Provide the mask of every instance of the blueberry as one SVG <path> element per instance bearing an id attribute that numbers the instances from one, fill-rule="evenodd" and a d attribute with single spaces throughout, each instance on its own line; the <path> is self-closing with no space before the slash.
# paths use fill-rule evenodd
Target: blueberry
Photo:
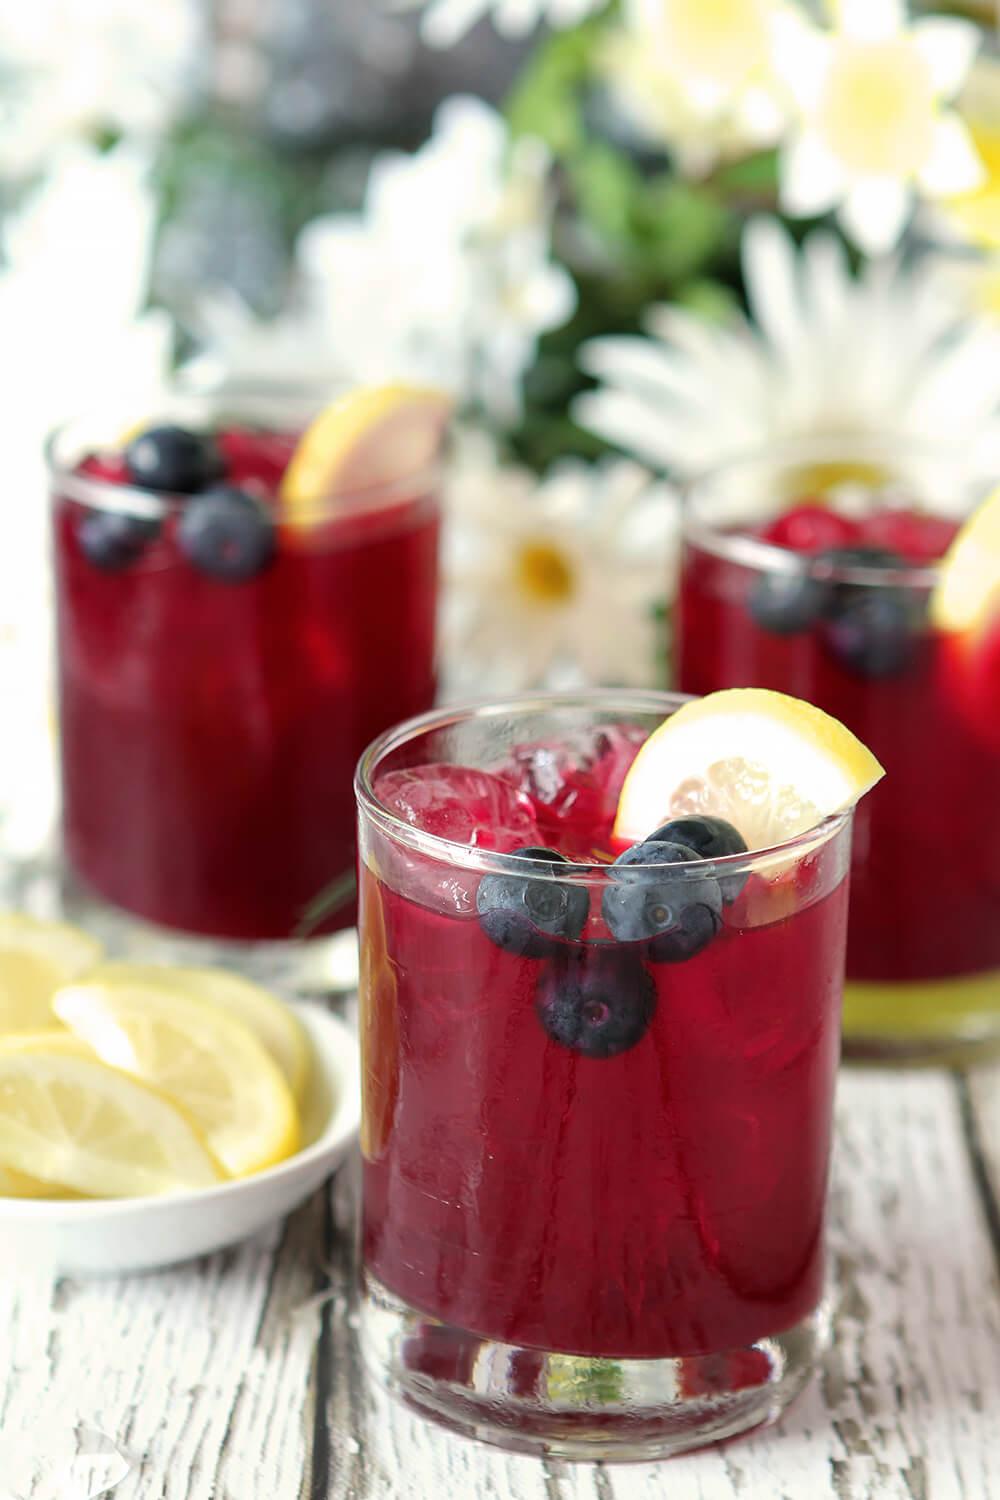
<path id="1" fill-rule="evenodd" d="M 194 493 L 219 480 L 224 472 L 224 461 L 213 438 L 175 425 L 161 425 L 148 428 L 135 436 L 125 449 L 125 462 L 130 482 L 148 489 L 181 494 Z"/>
<path id="2" fill-rule="evenodd" d="M 679 962 L 693 957 L 708 945 L 720 929 L 723 899 L 720 884 L 707 865 L 700 872 L 663 870 L 663 866 L 699 861 L 699 855 L 695 849 L 680 843 L 643 841 L 624 852 L 609 869 L 610 878 L 602 897 L 602 912 L 608 928 L 620 942 L 645 942 L 648 957 L 655 962 Z"/>
<path id="3" fill-rule="evenodd" d="M 583 930 L 589 913 L 589 896 L 585 888 L 547 877 L 522 875 L 486 875 L 480 882 L 476 900 L 480 924 L 491 941 L 503 950 L 531 958 L 543 957 L 557 950 L 561 939 L 577 939 Z M 550 870 L 570 862 L 562 855 L 547 848 L 523 847 L 512 851 L 516 855 L 545 863 Z"/>
<path id="4" fill-rule="evenodd" d="M 905 668 L 911 657 L 914 639 L 914 622 L 909 604 L 902 591 L 884 586 L 841 589 L 823 630 L 824 643 L 832 655 L 846 667 L 859 676 L 876 679 L 892 676 Z"/>
<path id="5" fill-rule="evenodd" d="M 656 1008 L 656 987 L 637 954 L 607 945 L 583 945 L 568 949 L 544 968 L 536 992 L 536 1010 L 540 1023 L 551 1038 L 563 1046 L 593 1058 L 609 1058 L 636 1046 L 648 1029 Z"/>
<path id="6" fill-rule="evenodd" d="M 709 815 L 691 815 L 677 818 L 657 829 L 645 842 L 679 843 L 693 850 L 700 859 L 711 859 L 747 853 L 748 847 L 743 837 L 735 827 L 725 819 Z M 746 873 L 720 875 L 719 882 L 724 904 L 730 904 L 737 899 L 746 882 Z"/>
<path id="7" fill-rule="evenodd" d="M 752 587 L 748 600 L 748 608 L 755 622 L 773 635 L 793 635 L 808 629 L 822 616 L 827 602 L 827 589 L 825 584 L 810 573 L 807 564 L 803 564 L 793 572 L 769 571 L 762 573 Z"/>
<path id="8" fill-rule="evenodd" d="M 160 529 L 160 521 L 115 511 L 89 510 L 82 516 L 77 528 L 77 538 L 82 552 L 95 567 L 108 572 L 121 571 L 136 562 L 147 544 L 154 540 Z"/>
<path id="9" fill-rule="evenodd" d="M 262 571 L 272 560 L 275 548 L 274 525 L 267 508 L 253 496 L 236 488 L 221 487 L 206 491 L 186 504 L 178 526 L 178 538 L 181 549 L 195 567 L 219 579 L 235 582 L 245 580 Z"/>

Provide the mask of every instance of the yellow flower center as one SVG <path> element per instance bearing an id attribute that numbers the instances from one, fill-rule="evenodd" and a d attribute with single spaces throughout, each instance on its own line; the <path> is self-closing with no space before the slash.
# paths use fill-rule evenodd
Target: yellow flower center
<path id="1" fill-rule="evenodd" d="M 872 42 L 843 42 L 838 47 L 826 81 L 818 116 L 820 129 L 831 149 L 850 170 L 868 175 L 908 176 L 919 170 L 930 153 L 934 134 L 936 101 L 932 75 L 920 53 L 906 38 Z"/>
<path id="2" fill-rule="evenodd" d="M 573 565 L 564 552 L 554 543 L 547 541 L 528 541 L 520 546 L 515 557 L 514 566 L 515 580 L 519 591 L 535 604 L 556 605 L 565 603 L 576 591 L 576 581 Z"/>
<path id="3" fill-rule="evenodd" d="M 789 498 L 799 500 L 804 496 L 821 498 L 837 488 L 850 484 L 876 490 L 884 486 L 892 476 L 886 467 L 875 462 L 846 458 L 839 461 L 818 462 L 797 466 L 788 472 L 783 486 Z"/>
<path id="4" fill-rule="evenodd" d="M 702 75 L 720 84 L 736 84 L 767 60 L 769 43 L 767 18 L 770 7 L 765 0 L 661 0 L 662 36 L 676 69 Z"/>
<path id="5" fill-rule="evenodd" d="M 980 157 L 984 171 L 983 182 L 973 191 L 950 197 L 947 202 L 948 215 L 971 241 L 995 249 L 1000 249 L 1000 122 L 987 124 L 968 121 L 971 136 Z"/>

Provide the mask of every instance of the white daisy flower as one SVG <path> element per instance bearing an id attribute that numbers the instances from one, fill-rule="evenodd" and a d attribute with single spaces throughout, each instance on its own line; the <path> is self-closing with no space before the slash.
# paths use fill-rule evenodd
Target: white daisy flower
<path id="1" fill-rule="evenodd" d="M 578 397 L 573 412 L 579 422 L 652 466 L 684 477 L 750 450 L 781 441 L 837 436 L 847 458 L 853 441 L 890 434 L 902 445 L 935 441 L 952 446 L 973 481 L 1000 472 L 1000 339 L 988 324 L 967 320 L 930 262 L 909 271 L 890 261 L 869 265 L 857 280 L 851 277 L 844 248 L 831 233 L 815 231 L 799 253 L 778 220 L 761 218 L 749 222 L 743 237 L 743 272 L 753 323 L 740 318 L 720 327 L 670 305 L 653 308 L 646 320 L 650 336 L 605 337 L 583 346 L 582 364 L 602 385 Z"/>
<path id="2" fill-rule="evenodd" d="M 298 245 L 299 286 L 287 316 L 251 332 L 232 298 L 203 310 L 203 321 L 216 338 L 215 355 L 231 374 L 247 374 L 239 360 L 262 361 L 271 353 L 284 365 L 298 344 L 300 363 L 309 369 L 336 368 L 345 379 L 368 383 L 404 378 L 436 384 L 484 408 L 499 423 L 514 421 L 520 409 L 522 377 L 533 360 L 539 335 L 565 322 L 575 306 L 575 286 L 567 271 L 550 259 L 549 156 L 536 141 L 511 142 L 501 115 L 477 99 L 456 96 L 439 108 L 430 140 L 413 155 L 387 151 L 372 166 L 362 213 L 323 216 L 305 227 Z"/>
<path id="3" fill-rule="evenodd" d="M 526 35 L 544 22 L 554 28 L 567 28 L 579 24 L 589 15 L 604 7 L 609 0 L 394 0 L 393 8 L 399 10 L 422 9 L 421 37 L 430 46 L 447 49 L 459 41 L 476 23 L 489 16 L 502 36 L 512 39 Z"/>
<path id="4" fill-rule="evenodd" d="M 3 59 L 4 91 L 0 115 L 0 168 L 11 174 L 28 174 L 43 166 L 50 152 L 69 141 L 91 138 L 102 129 L 143 136 L 158 134 L 178 113 L 199 83 L 203 58 L 207 55 L 204 8 L 194 0 L 139 6 L 132 0 L 32 0 L 31 5 L 0 5 L 0 55 Z"/>
<path id="5" fill-rule="evenodd" d="M 555 465 L 543 480 L 518 467 L 501 465 L 492 441 L 480 431 L 460 435 L 446 485 L 444 662 L 447 691 L 489 690 L 610 683 L 651 684 L 658 677 L 656 607 L 669 592 L 677 521 L 676 496 L 637 464 L 617 458 L 594 465 L 573 458 Z"/>
<path id="6" fill-rule="evenodd" d="M 610 32 L 599 49 L 598 62 L 621 112 L 643 138 L 670 150 L 685 175 L 705 175 L 722 158 L 745 154 L 775 144 L 787 124 L 787 105 L 770 64 L 772 27 L 779 8 L 769 0 L 723 0 L 723 15 L 695 0 L 630 0 L 626 7 L 625 25 Z"/>
<path id="7" fill-rule="evenodd" d="M 783 26 L 775 59 L 799 107 L 801 121 L 783 151 L 781 166 L 781 203 L 786 213 L 814 217 L 836 207 L 843 226 L 860 247 L 874 254 L 891 249 L 900 236 L 918 194 L 933 199 L 975 188 L 983 169 L 966 125 L 949 105 L 961 89 L 982 34 L 974 24 L 956 18 L 930 17 L 908 22 L 902 0 L 838 0 L 836 29 L 826 33 L 800 23 Z"/>

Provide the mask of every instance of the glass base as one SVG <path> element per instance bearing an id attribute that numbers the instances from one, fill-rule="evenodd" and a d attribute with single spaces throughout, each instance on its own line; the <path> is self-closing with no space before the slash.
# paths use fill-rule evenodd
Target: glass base
<path id="1" fill-rule="evenodd" d="M 704 1356 L 636 1360 L 572 1356 L 495 1342 L 437 1321 L 400 1300 L 372 1277 L 364 1278 L 361 1320 L 362 1349 L 370 1374 L 409 1407 L 452 1430 L 512 1450 L 575 1460 L 654 1460 L 693 1449 L 773 1422 L 807 1383 L 829 1341 L 830 1317 L 825 1304 L 792 1329 L 745 1347 Z"/>
<path id="2" fill-rule="evenodd" d="M 85 929 L 103 943 L 110 957 L 138 962 L 225 967 L 259 983 L 292 996 L 311 997 L 343 996 L 355 992 L 358 982 L 357 932 L 354 927 L 326 936 L 300 940 L 256 942 L 235 941 L 192 935 L 154 925 L 105 901 L 91 891 L 72 872 L 58 854 L 50 851 L 29 858 L 5 863 L 0 881 L 0 904 L 44 918 L 65 920 Z"/>
<path id="3" fill-rule="evenodd" d="M 845 986 L 843 1024 L 845 1057 L 851 1060 L 886 1063 L 943 1065 L 1000 1054 L 1000 969 L 978 975 L 942 980 L 889 983 L 850 981 Z"/>

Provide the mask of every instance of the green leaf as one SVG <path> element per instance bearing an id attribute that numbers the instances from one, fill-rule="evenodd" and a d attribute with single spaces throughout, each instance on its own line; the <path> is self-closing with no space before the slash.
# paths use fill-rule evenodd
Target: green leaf
<path id="1" fill-rule="evenodd" d="M 342 873 L 329 883 L 305 908 L 295 930 L 295 937 L 301 939 L 311 936 L 322 923 L 349 904 L 354 899 L 357 888 L 356 874 L 353 869 Z"/>
<path id="2" fill-rule="evenodd" d="M 537 137 L 546 143 L 558 159 L 569 155 L 584 143 L 586 133 L 583 118 L 583 102 L 585 90 L 592 76 L 595 45 L 606 29 L 609 13 L 604 13 L 575 28 L 556 32 L 532 52 L 506 102 L 505 113 L 513 134 Z"/>

